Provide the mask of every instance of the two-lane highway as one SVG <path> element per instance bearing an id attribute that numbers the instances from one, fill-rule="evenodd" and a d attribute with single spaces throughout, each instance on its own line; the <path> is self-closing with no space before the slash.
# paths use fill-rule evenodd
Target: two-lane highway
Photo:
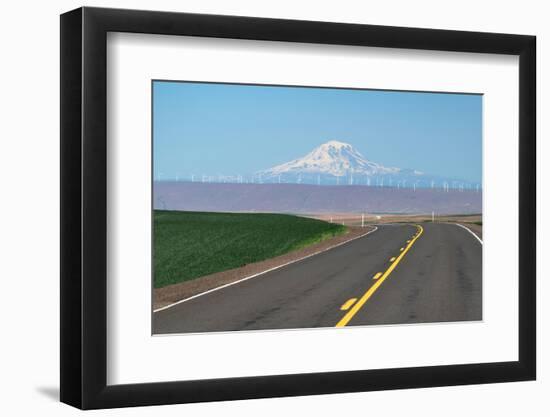
<path id="1" fill-rule="evenodd" d="M 481 271 L 482 245 L 467 230 L 452 224 L 427 223 L 420 225 L 383 225 L 375 232 L 335 248 L 259 276 L 194 298 L 153 314 L 153 334 L 247 330 L 286 329 L 383 324 L 481 320 Z"/>
<path id="2" fill-rule="evenodd" d="M 347 325 L 362 325 L 460 321 L 473 321 L 482 319 L 482 244 L 466 230 L 454 224 L 436 224 L 428 223 L 423 226 L 423 231 L 406 256 L 380 288 L 349 321 Z"/>

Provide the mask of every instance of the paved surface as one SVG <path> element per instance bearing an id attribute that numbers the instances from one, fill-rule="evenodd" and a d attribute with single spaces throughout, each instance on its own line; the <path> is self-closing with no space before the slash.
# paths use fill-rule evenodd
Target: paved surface
<path id="1" fill-rule="evenodd" d="M 482 244 L 466 230 L 453 224 L 426 223 L 421 225 L 381 225 L 376 232 L 328 251 L 254 278 L 192 299 L 153 314 L 153 334 L 174 333 L 303 328 L 384 324 L 481 320 L 482 280 Z"/>

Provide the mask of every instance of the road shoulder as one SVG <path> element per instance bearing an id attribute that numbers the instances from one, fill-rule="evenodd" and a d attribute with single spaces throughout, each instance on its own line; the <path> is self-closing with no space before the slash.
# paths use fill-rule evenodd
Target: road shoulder
<path id="1" fill-rule="evenodd" d="M 471 231 L 481 240 L 483 240 L 482 229 L 482 225 L 480 225 L 473 223 L 458 222 L 458 224 L 459 224 L 467 228 Z"/>

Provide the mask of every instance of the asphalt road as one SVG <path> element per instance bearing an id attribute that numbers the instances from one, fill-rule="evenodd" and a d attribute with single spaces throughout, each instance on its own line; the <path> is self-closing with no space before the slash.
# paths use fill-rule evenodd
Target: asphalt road
<path id="1" fill-rule="evenodd" d="M 465 229 L 453 224 L 426 223 L 421 225 L 383 225 L 371 234 L 325 252 L 251 279 L 189 300 L 153 314 L 153 334 L 249 330 L 286 329 L 323 327 L 482 320 L 482 244 Z"/>

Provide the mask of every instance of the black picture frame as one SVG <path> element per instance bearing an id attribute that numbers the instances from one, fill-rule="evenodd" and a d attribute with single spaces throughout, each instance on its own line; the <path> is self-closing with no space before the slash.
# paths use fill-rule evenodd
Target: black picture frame
<path id="1" fill-rule="evenodd" d="M 303 21 L 84 7 L 61 15 L 61 311 L 61 401 L 82 409 L 89 409 L 275 397 L 532 380 L 536 378 L 536 132 L 536 38 L 532 36 Z M 345 45 L 518 55 L 519 62 L 519 361 L 505 362 L 283 375 L 107 386 L 107 367 L 107 273 L 107 180 L 106 41 L 108 32 L 122 32 Z"/>

